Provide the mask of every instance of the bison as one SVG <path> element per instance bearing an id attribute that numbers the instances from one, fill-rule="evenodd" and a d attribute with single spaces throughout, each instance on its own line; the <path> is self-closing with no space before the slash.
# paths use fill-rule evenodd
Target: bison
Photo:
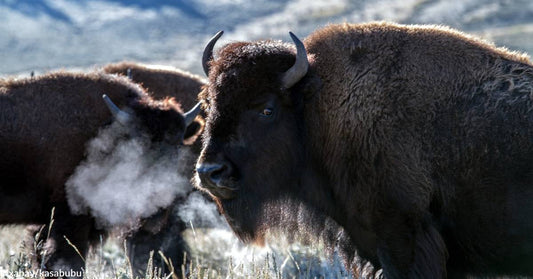
<path id="1" fill-rule="evenodd" d="M 146 89 L 154 99 L 162 99 L 170 97 L 174 97 L 179 101 L 182 106 L 191 107 L 195 105 L 197 101 L 197 96 L 205 82 L 203 78 L 175 68 L 141 64 L 132 62 L 121 62 L 105 65 L 101 70 L 106 73 L 117 74 L 129 77 L 133 81 L 139 84 Z"/>
<path id="2" fill-rule="evenodd" d="M 126 78 L 102 73 L 89 74 L 56 72 L 29 79 L 8 79 L 0 80 L 0 208 L 0 224 L 49 224 L 52 208 L 55 208 L 54 221 L 49 232 L 43 232 L 45 242 L 42 253 L 35 255 L 34 262 L 49 270 L 70 269 L 81 270 L 85 264 L 80 256 L 86 256 L 88 249 L 98 238 L 102 231 L 90 214 L 74 215 L 66 195 L 65 183 L 85 157 L 87 143 L 98 134 L 99 130 L 111 124 L 114 118 L 128 129 L 131 137 L 147 137 L 154 152 L 164 152 L 182 145 L 186 135 L 194 136 L 198 131 L 189 131 L 201 127 L 197 125 L 191 125 L 199 111 L 199 106 L 184 114 L 174 99 L 155 101 L 139 86 Z"/>
<path id="3" fill-rule="evenodd" d="M 189 249 L 180 234 L 187 228 L 186 224 L 174 214 L 175 207 L 169 207 L 152 217 L 143 221 L 145 224 L 126 237 L 129 255 L 137 276 L 143 277 L 151 251 L 161 250 L 164 254 L 172 259 L 174 268 L 179 268 L 183 263 L 183 252 Z M 126 76 L 143 87 L 155 99 L 176 98 L 183 107 L 193 107 L 197 102 L 197 96 L 205 82 L 203 78 L 175 68 L 141 64 L 133 62 L 121 62 L 104 65 L 100 70 L 101 72 Z M 196 157 L 199 153 L 201 146 L 199 141 L 194 141 L 196 137 L 189 137 L 188 143 L 193 142 L 190 150 Z M 156 253 L 153 259 L 154 266 L 167 268 L 165 264 Z M 199 116 L 192 125 L 203 126 L 203 119 Z M 178 206 L 185 200 L 179 197 L 174 204 Z M 194 161 L 191 165 L 191 175 L 194 168 Z M 203 111 L 198 114 L 203 116 Z M 191 127 L 190 131 L 196 131 Z"/>
<path id="4" fill-rule="evenodd" d="M 313 221 L 330 218 L 347 233 L 340 250 L 356 252 L 358 256 L 372 264 L 386 278 L 464 278 L 468 276 L 533 275 L 533 66 L 526 55 L 500 48 L 452 29 L 436 26 L 403 25 L 380 22 L 376 23 L 330 25 L 314 32 L 302 42 L 290 33 L 296 47 L 277 41 L 235 42 L 224 46 L 213 60 L 211 51 L 220 33 L 204 49 L 204 63 L 210 81 L 200 96 L 207 111 L 202 150 L 197 165 L 196 185 L 211 195 L 236 234 L 246 241 L 260 241 L 268 228 L 283 227 L 283 219 L 301 213 L 286 204 L 304 205 L 315 215 Z M 295 216 L 300 225 L 314 229 L 307 219 Z"/>

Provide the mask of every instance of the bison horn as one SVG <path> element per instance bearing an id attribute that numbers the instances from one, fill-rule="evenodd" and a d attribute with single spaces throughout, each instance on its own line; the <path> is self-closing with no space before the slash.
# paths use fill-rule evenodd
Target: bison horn
<path id="1" fill-rule="evenodd" d="M 111 100 L 106 94 L 103 94 L 103 98 L 107 106 L 111 112 L 112 114 L 121 124 L 126 125 L 131 121 L 132 117 L 132 115 L 119 109 Z"/>
<path id="2" fill-rule="evenodd" d="M 219 38 L 223 35 L 224 31 L 219 31 L 217 34 L 212 37 L 206 46 L 203 53 L 202 62 L 203 69 L 207 77 L 209 74 L 209 67 L 208 63 L 212 58 L 212 54 L 214 46 Z"/>
<path id="3" fill-rule="evenodd" d="M 185 113 L 184 114 L 184 115 L 186 126 L 189 126 L 193 121 L 199 113 L 201 109 L 201 102 L 198 102 L 191 110 Z"/>
<path id="4" fill-rule="evenodd" d="M 282 79 L 282 86 L 287 89 L 290 88 L 305 76 L 308 70 L 309 64 L 305 47 L 303 43 L 291 32 L 289 32 L 292 39 L 296 46 L 297 52 L 296 56 L 296 60 L 293 66 L 283 74 Z"/>

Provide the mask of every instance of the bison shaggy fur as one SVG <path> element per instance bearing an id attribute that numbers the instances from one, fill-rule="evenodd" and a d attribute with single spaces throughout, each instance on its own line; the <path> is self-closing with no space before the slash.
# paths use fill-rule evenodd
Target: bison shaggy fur
<path id="1" fill-rule="evenodd" d="M 451 29 L 438 26 L 411 26 L 380 22 L 376 23 L 331 25 L 314 32 L 304 41 L 310 68 L 293 86 L 285 88 L 282 82 L 286 72 L 295 62 L 294 46 L 276 41 L 238 42 L 225 45 L 210 62 L 209 81 L 201 96 L 208 112 L 202 150 L 198 163 L 196 181 L 199 187 L 211 195 L 236 233 L 245 240 L 260 240 L 268 229 L 277 227 L 294 228 L 283 224 L 284 219 L 295 221 L 313 234 L 329 218 L 341 227 L 347 236 L 339 242 L 350 260 L 355 249 L 359 257 L 381 270 L 384 278 L 464 278 L 468 275 L 490 276 L 503 275 L 533 275 L 533 66 L 525 55 L 503 49 Z M 301 211 L 291 209 L 290 203 L 306 206 L 318 219 L 302 218 Z"/>
<path id="2" fill-rule="evenodd" d="M 194 106 L 197 102 L 197 95 L 205 84 L 205 79 L 198 76 L 182 70 L 170 67 L 157 66 L 125 61 L 106 65 L 101 70 L 106 73 L 128 76 L 128 72 L 131 80 L 141 85 L 155 99 L 164 99 L 170 97 L 174 97 L 179 100 L 181 105 L 188 108 Z"/>

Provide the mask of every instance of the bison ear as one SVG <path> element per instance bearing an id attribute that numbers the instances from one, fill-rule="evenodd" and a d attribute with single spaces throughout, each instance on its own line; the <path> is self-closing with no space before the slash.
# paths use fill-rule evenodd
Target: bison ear
<path id="1" fill-rule="evenodd" d="M 184 134 L 184 145 L 192 145 L 196 140 L 203 130 L 205 121 L 204 121 L 203 117 L 199 116 L 197 116 L 186 128 L 186 130 Z"/>
<path id="2" fill-rule="evenodd" d="M 296 86 L 295 84 L 294 88 L 290 91 L 292 91 L 293 99 L 301 100 L 305 103 L 311 100 L 315 96 L 316 96 L 323 86 L 323 83 L 319 77 L 310 71 Z"/>

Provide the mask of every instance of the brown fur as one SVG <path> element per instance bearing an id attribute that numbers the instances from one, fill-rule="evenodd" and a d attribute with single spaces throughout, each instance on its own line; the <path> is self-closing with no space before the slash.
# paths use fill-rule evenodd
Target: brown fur
<path id="1" fill-rule="evenodd" d="M 0 181 L 0 224 L 48 224 L 52 208 L 55 207 L 55 219 L 49 239 L 44 247 L 47 251 L 47 257 L 44 263 L 48 269 L 65 268 L 81 269 L 84 263 L 62 236 L 66 236 L 85 256 L 91 242 L 96 240 L 100 232 L 95 226 L 94 220 L 89 216 L 75 216 L 71 214 L 66 200 L 64 184 L 84 157 L 86 143 L 98 134 L 99 129 L 112 122 L 113 118 L 102 98 L 102 94 L 107 94 L 118 107 L 129 109 L 137 118 L 132 125 L 134 130 L 150 136 L 154 144 L 162 143 L 174 145 L 185 133 L 185 123 L 178 104 L 172 99 L 155 101 L 139 86 L 123 77 L 99 73 L 81 74 L 59 72 L 43 75 L 36 78 L 19 80 L 9 79 L 0 80 Z"/>
<path id="2" fill-rule="evenodd" d="M 105 65 L 101 70 L 106 73 L 117 74 L 125 76 L 130 68 L 132 80 L 145 88 L 154 99 L 162 99 L 172 97 L 178 99 L 183 106 L 189 108 L 194 106 L 197 102 L 197 95 L 201 90 L 202 86 L 205 85 L 205 80 L 200 77 L 178 69 L 166 68 L 159 68 L 152 66 L 131 62 L 121 62 Z"/>
<path id="3" fill-rule="evenodd" d="M 408 26 L 385 23 L 331 25 L 312 33 L 305 41 L 311 68 L 306 76 L 290 90 L 281 89 L 279 76 L 295 62 L 291 45 L 274 42 L 233 43 L 225 46 L 211 63 L 210 82 L 202 94 L 208 110 L 204 144 L 199 163 L 227 162 L 232 168 L 225 178 L 226 186 L 237 188 L 234 199 L 223 199 L 213 196 L 236 232 L 244 239 L 261 238 L 264 228 L 279 226 L 269 214 L 272 204 L 295 199 L 336 222 L 346 231 L 349 240 L 341 250 L 349 251 L 356 246 L 358 255 L 382 270 L 385 278 L 465 278 L 466 274 L 486 275 L 533 275 L 530 263 L 533 258 L 533 205 L 530 201 L 533 196 L 533 120 L 532 115 L 533 67 L 527 56 L 502 49 L 448 28 L 433 26 Z M 272 120 L 265 121 L 257 116 L 265 106 L 273 106 L 277 113 Z"/>

